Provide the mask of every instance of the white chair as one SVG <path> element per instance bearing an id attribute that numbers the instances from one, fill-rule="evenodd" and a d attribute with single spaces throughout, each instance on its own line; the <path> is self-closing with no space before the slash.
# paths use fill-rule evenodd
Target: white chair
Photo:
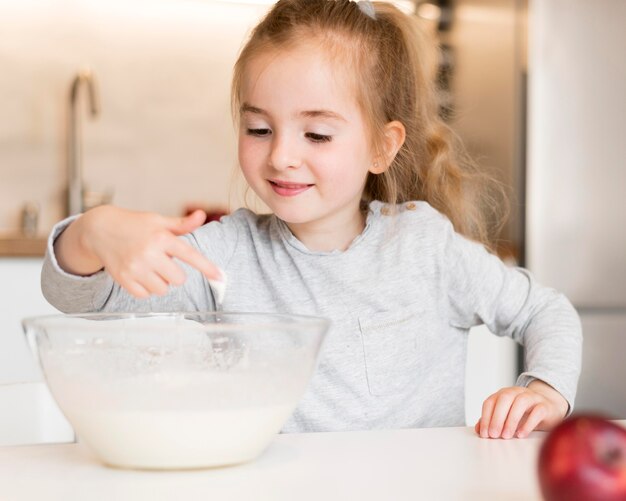
<path id="1" fill-rule="evenodd" d="M 484 325 L 470 330 L 468 345 L 468 355 L 466 369 L 465 405 L 467 426 L 474 426 L 480 417 L 483 401 L 490 395 L 502 388 L 515 385 L 517 377 L 517 343 L 510 338 L 495 336 Z"/>

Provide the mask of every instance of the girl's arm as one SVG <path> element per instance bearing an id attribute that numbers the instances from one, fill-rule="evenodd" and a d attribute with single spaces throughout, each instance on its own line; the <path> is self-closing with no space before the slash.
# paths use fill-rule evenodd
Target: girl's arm
<path id="1" fill-rule="evenodd" d="M 112 310 L 126 310 L 166 309 L 168 303 L 172 307 L 182 307 L 182 298 L 169 297 L 186 279 L 188 274 L 181 267 L 186 267 L 188 272 L 197 270 L 208 279 L 219 279 L 220 273 L 218 268 L 187 241 L 178 236 L 191 232 L 203 223 L 202 213 L 198 211 L 184 218 L 169 218 L 150 213 L 131 211 L 110 206 L 103 206 L 91 210 L 76 219 L 52 235 L 42 273 L 42 289 L 47 299 L 60 310 L 67 312 L 102 311 L 108 304 Z M 163 298 L 160 302 L 154 299 Z"/>
<path id="2" fill-rule="evenodd" d="M 182 285 L 185 280 L 185 273 L 171 258 L 177 258 L 202 272 L 207 278 L 217 280 L 221 278 L 217 267 L 191 246 L 176 237 L 193 231 L 205 222 L 201 211 L 197 211 L 184 218 L 170 218 L 151 213 L 131 211 L 111 206 L 101 206 L 89 211 L 77 219 L 59 236 L 54 245 L 57 262 L 67 272 L 77 275 L 90 275 L 105 268 L 114 280 L 135 297 L 146 298 L 152 294 L 165 295 L 169 285 Z"/>
<path id="3" fill-rule="evenodd" d="M 527 270 L 507 266 L 497 257 L 486 252 L 483 247 L 458 235 L 449 226 L 444 246 L 446 286 L 448 293 L 449 314 L 453 324 L 464 329 L 483 323 L 495 334 L 513 338 L 525 347 L 525 367 L 515 386 L 502 389 L 485 400 L 476 430 L 483 437 L 506 438 L 527 436 L 533 429 L 549 430 L 561 421 L 572 409 L 581 368 L 582 340 L 580 320 L 574 308 L 565 296 L 552 289 L 538 284 Z"/>

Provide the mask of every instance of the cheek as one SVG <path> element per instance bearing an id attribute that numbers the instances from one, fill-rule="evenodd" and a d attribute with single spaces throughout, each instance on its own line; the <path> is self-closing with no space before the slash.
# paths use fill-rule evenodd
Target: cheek
<path id="1" fill-rule="evenodd" d="M 359 185 L 365 178 L 370 165 L 369 162 L 369 157 L 360 153 L 361 150 L 358 149 L 351 145 L 334 152 L 324 163 L 324 169 L 328 180 L 336 184 L 339 190 L 344 190 L 348 186 Z"/>
<path id="2" fill-rule="evenodd" d="M 239 137 L 238 152 L 239 165 L 244 173 L 253 171 L 259 168 L 263 161 L 263 153 L 259 147 L 259 145 L 254 142 L 247 136 L 244 135 Z"/>

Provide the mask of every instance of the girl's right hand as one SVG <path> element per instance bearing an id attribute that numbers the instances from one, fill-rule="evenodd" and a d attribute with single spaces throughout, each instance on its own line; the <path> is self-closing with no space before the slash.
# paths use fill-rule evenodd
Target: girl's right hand
<path id="1" fill-rule="evenodd" d="M 186 278 L 185 273 L 173 258 L 177 258 L 200 271 L 210 280 L 222 280 L 220 269 L 188 243 L 178 237 L 194 230 L 204 224 L 204 214 L 200 209 L 185 217 L 165 217 L 154 213 L 133 211 L 112 206 L 101 206 L 88 211 L 72 223 L 55 241 L 55 255 L 60 266 L 69 273 L 84 275 L 92 274 L 104 268 L 118 284 L 135 297 L 146 298 L 152 294 L 165 295 L 170 285 L 182 285 Z"/>

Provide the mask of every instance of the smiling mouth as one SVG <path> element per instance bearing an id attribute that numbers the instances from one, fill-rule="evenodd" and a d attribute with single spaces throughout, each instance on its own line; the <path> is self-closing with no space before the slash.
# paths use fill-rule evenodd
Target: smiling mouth
<path id="1" fill-rule="evenodd" d="M 298 183 L 294 183 L 277 180 L 268 180 L 273 190 L 278 194 L 282 196 L 294 196 L 304 192 L 313 186 L 315 184 Z"/>

